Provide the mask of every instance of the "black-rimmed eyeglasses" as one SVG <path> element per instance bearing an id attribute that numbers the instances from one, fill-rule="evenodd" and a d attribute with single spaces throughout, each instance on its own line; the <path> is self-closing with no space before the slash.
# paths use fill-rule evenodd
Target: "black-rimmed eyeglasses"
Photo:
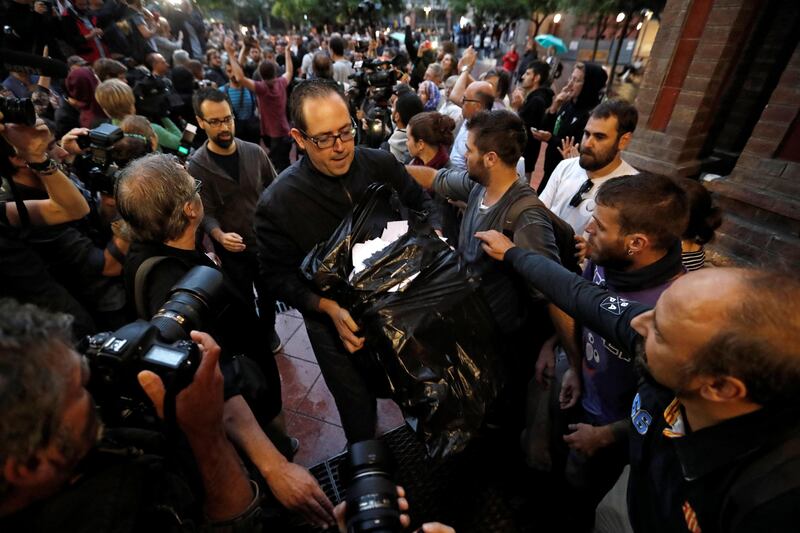
<path id="1" fill-rule="evenodd" d="M 352 141 L 355 137 L 356 133 L 356 128 L 354 124 L 351 124 L 349 128 L 336 134 L 325 134 L 317 136 L 311 136 L 301 129 L 297 130 L 307 139 L 313 143 L 320 149 L 325 149 L 333 147 L 335 144 L 337 139 L 343 143 Z"/>

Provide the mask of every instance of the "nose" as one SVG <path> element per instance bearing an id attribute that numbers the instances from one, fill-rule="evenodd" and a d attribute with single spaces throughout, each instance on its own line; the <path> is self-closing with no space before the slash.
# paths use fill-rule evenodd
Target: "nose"
<path id="1" fill-rule="evenodd" d="M 649 327 L 650 322 L 652 321 L 653 312 L 654 311 L 650 310 L 635 317 L 631 321 L 631 326 L 638 334 L 644 338 L 646 338 L 648 333 Z"/>
<path id="2" fill-rule="evenodd" d="M 333 150 L 336 152 L 342 152 L 344 147 L 344 140 L 343 142 L 340 136 L 336 136 L 334 140 Z"/>

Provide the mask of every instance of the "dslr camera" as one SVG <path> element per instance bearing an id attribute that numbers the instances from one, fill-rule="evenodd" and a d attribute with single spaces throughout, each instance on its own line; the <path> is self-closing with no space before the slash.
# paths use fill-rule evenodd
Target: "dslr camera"
<path id="1" fill-rule="evenodd" d="M 31 126 L 35 126 L 36 122 L 36 114 L 31 98 L 26 98 L 0 97 L 0 112 L 2 115 L 1 123 L 14 124 Z"/>
<path id="2" fill-rule="evenodd" d="M 73 165 L 75 172 L 91 191 L 109 195 L 113 195 L 115 185 L 120 171 L 130 161 L 151 151 L 150 142 L 138 136 L 126 136 L 119 127 L 109 124 L 102 124 L 90 131 L 88 135 L 78 137 L 77 142 L 81 149 L 89 150 L 77 158 Z"/>
<path id="3" fill-rule="evenodd" d="M 393 469 L 393 461 L 390 453 L 384 442 L 377 440 L 367 440 L 353 443 L 349 449 L 347 467 L 349 478 L 346 501 L 346 523 L 348 533 L 398 533 L 403 530 L 400 521 L 400 512 L 397 499 L 397 489 L 390 473 Z"/>
<path id="4" fill-rule="evenodd" d="M 202 330 L 209 322 L 219 304 L 223 289 L 222 272 L 209 267 L 196 266 L 175 284 L 168 294 L 167 300 L 149 321 L 137 320 L 113 332 L 106 332 L 87 337 L 79 348 L 88 361 L 92 371 L 89 387 L 101 408 L 104 419 L 110 422 L 130 421 L 131 416 L 151 412 L 148 399 L 138 384 L 137 375 L 142 370 L 154 371 L 161 378 L 168 390 L 173 389 L 176 394 L 191 382 L 201 360 L 198 346 L 191 341 L 189 335 L 192 330 Z"/>

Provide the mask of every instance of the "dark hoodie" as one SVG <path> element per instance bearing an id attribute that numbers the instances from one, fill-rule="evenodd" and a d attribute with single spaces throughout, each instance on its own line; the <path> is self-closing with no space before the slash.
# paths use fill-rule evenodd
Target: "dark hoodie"
<path id="1" fill-rule="evenodd" d="M 534 138 L 531 133 L 531 128 L 542 129 L 546 110 L 551 106 L 554 95 L 553 90 L 549 87 L 540 87 L 528 94 L 518 112 L 519 117 L 524 121 L 526 133 L 526 144 L 523 151 L 523 156 L 525 159 L 525 172 L 529 173 L 534 170 L 540 149 L 541 142 Z"/>
<path id="2" fill-rule="evenodd" d="M 584 82 L 581 92 L 575 100 L 565 103 L 556 115 L 545 114 L 543 130 L 551 131 L 553 135 L 548 143 L 545 162 L 544 176 L 537 190 L 540 195 L 547 182 L 555 167 L 564 159 L 558 150 L 564 138 L 573 137 L 576 143 L 580 142 L 585 127 L 592 110 L 600 103 L 607 80 L 607 75 L 601 67 L 594 63 L 584 63 Z"/>
<path id="3" fill-rule="evenodd" d="M 79 121 L 80 127 L 89 128 L 94 127 L 97 123 L 109 120 L 97 102 L 94 95 L 97 87 L 99 83 L 93 70 L 88 67 L 81 67 L 70 71 L 66 79 L 65 84 L 66 91 L 69 96 L 79 102 L 78 108 L 80 111 Z"/>

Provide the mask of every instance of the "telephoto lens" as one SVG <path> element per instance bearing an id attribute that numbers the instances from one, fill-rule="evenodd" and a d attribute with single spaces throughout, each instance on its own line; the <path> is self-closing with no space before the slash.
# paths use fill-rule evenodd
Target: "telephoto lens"
<path id="1" fill-rule="evenodd" d="M 347 489 L 346 508 L 346 523 L 348 533 L 396 533 L 402 531 L 397 496 L 397 489 L 390 474 L 392 463 L 391 455 L 383 442 L 376 440 L 368 440 L 355 443 L 350 446 L 348 466 L 350 475 L 350 481 Z"/>

